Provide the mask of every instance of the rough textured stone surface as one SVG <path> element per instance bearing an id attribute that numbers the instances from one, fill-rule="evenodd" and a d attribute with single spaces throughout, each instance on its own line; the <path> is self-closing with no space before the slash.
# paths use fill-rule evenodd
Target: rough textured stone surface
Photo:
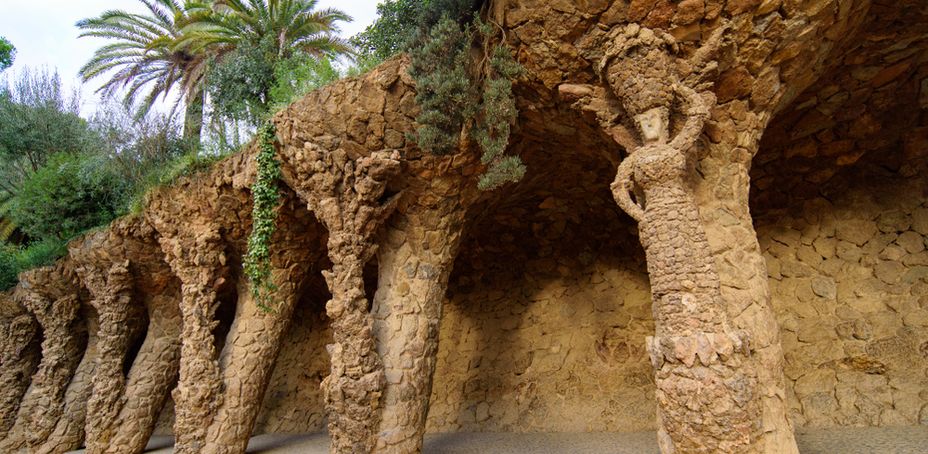
<path id="1" fill-rule="evenodd" d="M 454 156 L 425 157 L 408 138 L 418 111 L 405 57 L 399 57 L 361 77 L 341 81 L 307 96 L 275 117 L 283 175 L 279 230 L 273 241 L 277 311 L 257 311 L 240 270 L 250 224 L 254 146 L 151 196 L 143 213 L 72 242 L 70 256 L 51 267 L 25 274 L 15 290 L 0 296 L 0 450 L 59 453 L 86 443 L 91 452 L 139 453 L 155 426 L 176 432 L 178 452 L 243 452 L 249 433 L 316 430 L 328 423 L 338 452 L 417 452 L 425 431 L 482 431 L 643 430 L 661 427 L 663 451 L 795 453 L 792 426 L 925 424 L 928 407 L 925 378 L 928 209 L 923 177 L 928 140 L 925 6 L 920 1 L 664 0 L 557 2 L 493 0 L 485 8 L 526 70 L 514 86 L 519 114 L 507 153 L 520 155 L 529 169 L 523 181 L 486 194 L 473 190 L 480 168 L 474 146 L 465 140 Z M 621 213 L 608 188 L 619 167 L 618 198 L 639 224 Z M 693 383 L 709 383 L 714 406 L 699 398 Z M 703 423 L 707 414 L 721 414 L 729 423 Z M 698 310 L 683 317 L 684 301 Z"/>

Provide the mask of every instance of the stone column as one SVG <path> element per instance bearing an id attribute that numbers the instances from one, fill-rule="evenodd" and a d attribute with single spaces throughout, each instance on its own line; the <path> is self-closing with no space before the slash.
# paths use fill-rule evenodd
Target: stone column
<path id="1" fill-rule="evenodd" d="M 84 429 L 88 407 L 87 403 L 90 398 L 92 390 L 92 379 L 98 358 L 99 344 L 97 316 L 89 306 L 83 306 L 79 319 L 87 321 L 87 340 L 86 347 L 83 351 L 83 356 L 65 392 L 63 410 L 51 433 L 41 445 L 30 451 L 35 454 L 62 454 L 80 448 L 85 438 L 85 433 Z"/>
<path id="2" fill-rule="evenodd" d="M 292 317 L 293 309 L 299 296 L 295 291 L 296 284 L 288 281 L 290 273 L 275 272 L 271 273 L 280 285 L 273 297 L 276 303 L 270 312 L 261 309 L 251 296 L 247 279 L 239 280 L 237 311 L 220 358 L 220 367 L 222 371 L 223 399 L 207 432 L 206 441 L 200 453 L 244 453 L 263 400 L 264 393 L 280 348 L 280 343 Z M 294 281 L 300 281 L 299 277 L 293 276 Z"/>
<path id="3" fill-rule="evenodd" d="M 329 420 L 328 427 L 332 441 L 331 448 L 332 453 L 365 453 L 373 450 L 380 421 L 380 403 L 385 381 L 382 363 L 373 334 L 373 319 L 368 309 L 369 303 L 365 291 L 363 276 L 364 265 L 378 252 L 373 237 L 379 227 L 395 208 L 397 197 L 384 198 L 387 182 L 397 174 L 400 166 L 398 153 L 377 152 L 353 160 L 344 149 L 328 150 L 308 141 L 302 148 L 282 153 L 284 176 L 328 231 L 328 255 L 332 263 L 332 269 L 323 273 L 333 298 L 325 305 L 333 332 L 333 343 L 327 346 L 331 363 L 331 372 L 322 383 Z"/>
<path id="4" fill-rule="evenodd" d="M 439 328 L 448 282 L 463 234 L 467 209 L 475 198 L 474 180 L 463 174 L 475 169 L 452 168 L 439 158 L 425 158 L 436 160 L 434 166 L 423 163 L 416 168 L 431 175 L 427 178 L 414 178 L 408 191 L 418 195 L 414 200 L 401 200 L 397 212 L 385 227 L 378 254 L 379 271 L 378 286 L 373 305 L 375 333 L 386 376 L 382 417 L 375 451 L 385 453 L 412 453 L 421 452 L 438 349 Z M 457 156 L 457 162 L 467 161 Z"/>
<path id="5" fill-rule="evenodd" d="M 260 409 L 284 336 L 289 328 L 293 312 L 306 278 L 315 271 L 323 248 L 318 226 L 305 211 L 296 214 L 296 197 L 288 197 L 278 210 L 277 225 L 288 227 L 278 229 L 272 239 L 271 252 L 272 281 L 276 287 L 272 294 L 269 310 L 263 309 L 253 300 L 249 280 L 242 278 L 238 281 L 238 303 L 234 320 L 220 358 L 224 398 L 208 431 L 203 453 L 244 453 Z"/>
<path id="6" fill-rule="evenodd" d="M 135 454 L 143 452 L 154 429 L 159 415 L 171 391 L 177 381 L 180 359 L 182 323 L 178 299 L 179 294 L 174 287 L 163 294 L 152 296 L 147 307 L 149 319 L 146 336 L 127 377 L 122 406 L 108 442 L 100 452 L 108 454 Z"/>
<path id="7" fill-rule="evenodd" d="M 783 372 L 783 354 L 779 337 L 778 324 L 771 306 L 766 263 L 761 252 L 749 208 L 750 177 L 748 172 L 770 115 L 736 111 L 745 104 L 737 102 L 715 109 L 705 157 L 700 161 L 695 190 L 715 267 L 719 271 L 722 296 L 733 327 L 751 333 L 754 366 L 757 376 L 757 398 L 762 411 L 760 438 L 757 443 L 758 451 L 770 454 L 798 454 L 792 426 L 787 414 L 787 400 Z"/>
<path id="8" fill-rule="evenodd" d="M 21 400 L 25 394 L 39 358 L 34 349 L 34 345 L 38 343 L 36 337 L 38 326 L 35 318 L 31 315 L 25 313 L 22 307 L 16 307 L 18 315 L 14 315 L 0 322 L 0 439 L 5 438 L 15 421 L 16 414 L 20 406 Z M 8 301 L 11 305 L 15 303 Z"/>
<path id="9" fill-rule="evenodd" d="M 137 327 L 140 313 L 132 306 L 134 287 L 128 261 L 113 263 L 106 269 L 106 263 L 95 263 L 91 260 L 82 260 L 76 269 L 78 275 L 92 296 L 90 304 L 97 311 L 99 347 L 97 362 L 91 379 L 92 392 L 87 404 L 87 415 L 85 427 L 87 450 L 94 453 L 102 452 L 109 443 L 123 403 L 126 378 L 122 369 Z M 72 258 L 90 259 L 72 250 Z"/>
<path id="10" fill-rule="evenodd" d="M 59 285 L 67 285 L 71 282 L 56 268 L 46 267 L 24 273 L 17 294 L 20 303 L 34 315 L 43 333 L 41 361 L 28 391 L 22 401 L 14 424 L 7 437 L 0 444 L 0 451 L 11 452 L 38 447 L 50 436 L 64 410 L 66 392 L 84 353 L 85 339 L 83 330 L 79 329 L 78 316 L 80 301 L 76 292 L 53 288 Z"/>
<path id="11" fill-rule="evenodd" d="M 181 338 L 181 359 L 178 384 L 173 393 L 175 405 L 175 452 L 179 454 L 191 454 L 200 453 L 204 446 L 207 431 L 222 400 L 222 384 L 214 337 L 212 331 L 216 325 L 215 315 L 218 307 L 217 291 L 225 281 L 225 267 L 226 259 L 220 235 L 216 227 L 188 219 L 179 232 L 163 232 L 160 242 L 168 263 L 181 283 L 180 311 L 183 323 Z"/>

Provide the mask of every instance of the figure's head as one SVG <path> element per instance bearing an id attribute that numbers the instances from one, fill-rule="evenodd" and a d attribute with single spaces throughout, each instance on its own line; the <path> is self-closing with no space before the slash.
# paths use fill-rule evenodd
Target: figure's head
<path id="1" fill-rule="evenodd" d="M 666 107 L 655 107 L 635 116 L 634 118 L 641 134 L 642 140 L 644 144 L 659 143 L 666 143 L 669 139 L 669 109 Z"/>
<path id="2" fill-rule="evenodd" d="M 612 47 L 602 61 L 600 68 L 603 81 L 608 84 L 621 101 L 626 112 L 636 120 L 644 142 L 649 143 L 667 139 L 669 126 L 669 107 L 673 104 L 674 96 L 673 86 L 679 79 L 675 62 L 676 46 L 672 36 L 633 24 L 616 33 Z"/>

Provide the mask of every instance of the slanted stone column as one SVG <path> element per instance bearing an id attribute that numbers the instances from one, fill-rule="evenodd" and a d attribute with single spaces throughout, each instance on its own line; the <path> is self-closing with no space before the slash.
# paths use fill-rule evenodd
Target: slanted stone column
<path id="1" fill-rule="evenodd" d="M 87 403 L 91 395 L 93 372 L 97 363 L 99 350 L 98 319 L 92 308 L 82 304 L 81 313 L 78 317 L 86 322 L 87 338 L 86 347 L 83 351 L 83 356 L 65 391 L 63 409 L 54 429 L 44 442 L 29 452 L 37 454 L 62 454 L 80 448 L 84 441 L 85 435 L 84 427 L 88 408 Z"/>
<path id="2" fill-rule="evenodd" d="M 417 167 L 427 178 L 413 178 L 408 192 L 416 194 L 416 198 L 401 199 L 397 212 L 385 227 L 378 255 L 379 267 L 378 288 L 374 298 L 374 327 L 387 381 L 384 391 L 382 417 L 375 451 L 386 453 L 412 453 L 421 452 L 432 387 L 432 379 L 437 358 L 440 321 L 448 283 L 464 229 L 467 209 L 476 197 L 474 179 L 467 176 L 475 173 L 476 169 L 450 166 L 451 159 L 425 158 L 435 160 L 434 166 L 426 164 Z"/>
<path id="3" fill-rule="evenodd" d="M 109 454 L 134 454 L 143 452 L 154 429 L 159 415 L 170 393 L 177 381 L 180 359 L 182 323 L 176 286 L 163 289 L 164 294 L 152 295 L 147 304 L 148 317 L 149 321 L 145 338 L 127 377 L 122 405 L 117 419 L 106 443 L 101 443 L 101 452 Z"/>
<path id="4" fill-rule="evenodd" d="M 333 332 L 333 343 L 327 346 L 331 363 L 331 373 L 322 383 L 329 420 L 329 433 L 332 440 L 331 449 L 333 453 L 370 453 L 374 447 L 380 420 L 381 398 L 385 382 L 383 366 L 373 333 L 373 318 L 368 310 L 369 302 L 365 293 L 363 271 L 365 264 L 376 255 L 377 248 L 373 238 L 379 227 L 395 208 L 396 196 L 383 201 L 387 183 L 399 170 L 399 153 L 376 152 L 353 160 L 344 149 L 328 150 L 308 141 L 302 148 L 282 153 L 285 177 L 328 231 L 328 255 L 332 263 L 332 269 L 323 273 L 333 297 L 325 306 Z"/>
<path id="5" fill-rule="evenodd" d="M 752 332 L 739 330 L 732 324 L 696 197 L 690 183 L 696 158 L 696 144 L 716 98 L 709 92 L 698 93 L 694 88 L 705 86 L 701 78 L 712 69 L 712 48 L 719 45 L 719 32 L 684 66 L 673 57 L 676 47 L 673 37 L 632 24 L 613 33 L 612 45 L 601 64 L 603 81 L 617 94 L 626 113 L 636 121 L 641 139 L 622 163 L 612 189 L 618 204 L 639 223 L 640 239 L 645 250 L 651 286 L 656 333 L 646 343 L 656 373 L 659 444 L 663 453 L 758 453 L 762 410 L 757 394 L 757 365 L 753 357 Z M 675 118 L 682 124 L 671 138 L 671 120 Z M 680 67 L 691 67 L 692 74 L 681 74 Z M 674 112 L 673 105 L 685 105 L 683 112 Z"/>
<path id="6" fill-rule="evenodd" d="M 79 368 L 88 370 L 88 378 L 76 388 L 78 373 L 72 383 L 74 396 L 84 396 L 71 414 L 86 410 L 86 418 L 79 427 L 76 420 L 63 426 L 60 432 L 72 434 L 61 438 L 62 442 L 86 435 L 85 446 L 89 453 L 135 454 L 143 451 L 170 390 L 176 382 L 179 362 L 181 324 L 178 299 L 178 283 L 165 262 L 153 227 L 142 218 L 119 219 L 107 230 L 86 235 L 83 239 L 70 245 L 69 256 L 78 277 L 91 296 L 89 306 L 96 311 L 96 316 L 90 318 L 98 323 L 96 348 L 91 349 Z M 127 375 L 123 372 L 132 343 L 144 333 L 145 339 Z M 147 329 L 144 324 L 144 310 L 148 310 Z"/>
<path id="7" fill-rule="evenodd" d="M 24 273 L 15 296 L 18 302 L 34 315 L 42 331 L 43 336 L 41 361 L 28 391 L 22 400 L 14 425 L 0 445 L 0 452 L 14 452 L 25 450 L 35 451 L 53 432 L 65 408 L 65 395 L 84 353 L 86 334 L 79 326 L 78 315 L 81 304 L 71 274 L 60 267 L 45 267 Z"/>
<path id="8" fill-rule="evenodd" d="M 109 442 L 123 402 L 126 379 L 123 369 L 133 336 L 137 330 L 140 313 L 133 305 L 134 286 L 128 260 L 114 263 L 97 262 L 92 254 L 82 254 L 81 248 L 72 248 L 71 257 L 77 262 L 76 271 L 82 282 L 92 295 L 90 304 L 98 313 L 98 338 L 99 346 L 96 366 L 91 379 L 92 392 L 87 404 L 87 415 L 85 427 L 87 449 L 91 452 L 102 452 Z M 106 235 L 102 232 L 95 235 Z"/>
<path id="9" fill-rule="evenodd" d="M 0 302 L 5 306 L 3 310 L 5 317 L 0 323 L 0 439 L 5 438 L 8 432 L 12 427 L 22 399 L 26 392 L 32 375 L 38 362 L 39 358 L 34 347 L 38 342 L 36 338 L 38 327 L 35 317 L 27 313 L 23 307 L 16 304 L 11 296 Z"/>
<path id="10" fill-rule="evenodd" d="M 276 288 L 273 292 L 269 309 L 262 309 L 253 298 L 248 280 L 244 278 L 238 279 L 238 301 L 235 317 L 220 357 L 224 397 L 209 428 L 202 453 L 228 454 L 245 452 L 267 388 L 285 334 L 290 325 L 293 312 L 307 277 L 318 269 L 318 261 L 322 256 L 323 247 L 321 229 L 309 213 L 302 209 L 298 211 L 296 197 L 286 197 L 278 210 L 277 225 L 284 227 L 276 230 L 270 246 L 271 254 L 272 279 Z"/>
<path id="11" fill-rule="evenodd" d="M 771 454 L 798 454 L 792 426 L 787 414 L 787 399 L 783 371 L 783 355 L 778 324 L 771 306 L 766 263 L 760 248 L 749 209 L 750 167 L 769 117 L 768 113 L 744 112 L 745 102 L 737 101 L 716 108 L 713 113 L 713 122 L 704 157 L 700 160 L 698 177 L 695 181 L 695 195 L 700 207 L 700 215 L 705 228 L 715 267 L 720 275 L 721 293 L 732 324 L 735 328 L 751 333 L 751 344 L 758 384 L 755 392 L 762 410 L 761 431 L 757 445 L 759 452 Z"/>
<path id="12" fill-rule="evenodd" d="M 161 228 L 161 220 L 154 223 L 162 235 L 159 240 L 168 263 L 181 283 L 181 295 L 180 308 L 183 324 L 181 339 L 181 359 L 178 384 L 173 393 L 175 405 L 175 453 L 188 454 L 200 453 L 203 448 L 207 431 L 217 408 L 221 405 L 222 391 L 221 378 L 214 337 L 212 331 L 216 325 L 215 315 L 218 305 L 217 290 L 224 284 L 226 258 L 222 241 L 217 228 L 209 223 L 201 223 L 194 219 L 185 219 L 185 224 L 169 228 Z"/>

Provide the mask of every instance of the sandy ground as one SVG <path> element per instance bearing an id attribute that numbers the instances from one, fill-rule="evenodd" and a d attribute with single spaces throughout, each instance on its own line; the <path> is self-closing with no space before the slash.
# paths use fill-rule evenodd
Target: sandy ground
<path id="1" fill-rule="evenodd" d="M 431 434 L 426 437 L 424 454 L 563 454 L 658 454 L 654 432 L 640 432 L 636 433 L 545 433 L 523 434 L 501 433 L 467 433 Z M 915 427 L 859 428 L 800 430 L 797 434 L 800 452 L 804 454 L 928 454 L 928 425 Z M 252 438 L 248 453 L 303 454 L 328 454 L 328 437 L 323 433 L 299 435 L 263 435 Z M 171 437 L 154 437 L 149 445 L 149 453 L 171 453 Z"/>

